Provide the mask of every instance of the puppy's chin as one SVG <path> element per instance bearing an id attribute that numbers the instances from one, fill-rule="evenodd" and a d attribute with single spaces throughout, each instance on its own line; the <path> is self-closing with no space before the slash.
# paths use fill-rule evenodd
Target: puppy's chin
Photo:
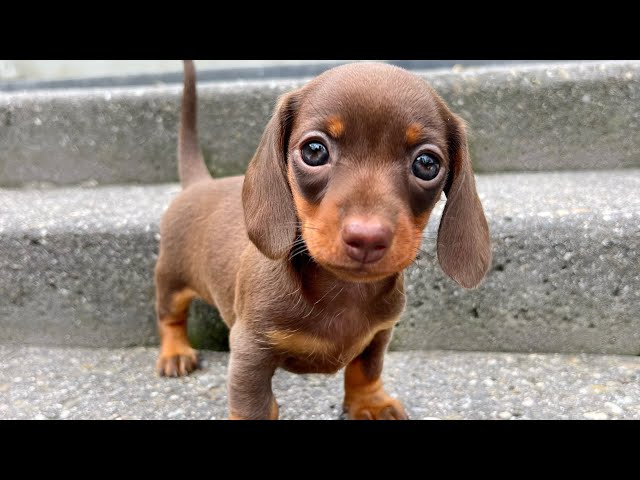
<path id="1" fill-rule="evenodd" d="M 348 260 L 341 264 L 334 262 L 327 261 L 323 255 L 314 255 L 313 251 L 309 248 L 309 254 L 317 264 L 333 274 L 341 280 L 354 283 L 371 283 L 380 281 L 401 273 L 405 269 L 412 263 L 411 257 L 398 265 L 388 265 L 388 262 L 384 262 L 384 259 L 378 262 L 370 264 L 361 264 Z"/>
<path id="2" fill-rule="evenodd" d="M 349 269 L 341 267 L 326 265 L 321 264 L 323 263 L 317 262 L 341 280 L 353 283 L 372 283 L 380 281 L 390 277 L 396 274 L 400 271 L 382 272 L 374 272 L 366 271 L 366 269 Z"/>

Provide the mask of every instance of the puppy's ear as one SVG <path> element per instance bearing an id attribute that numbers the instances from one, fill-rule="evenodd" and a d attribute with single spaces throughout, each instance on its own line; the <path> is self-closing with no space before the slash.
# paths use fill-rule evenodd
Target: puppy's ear
<path id="1" fill-rule="evenodd" d="M 481 203 L 476 191 L 475 181 L 468 149 L 465 125 L 457 116 L 447 113 L 449 145 L 448 150 L 450 162 L 448 179 L 444 190 L 447 198 L 438 233 L 437 250 L 439 262 L 444 272 L 464 288 L 475 288 L 480 284 L 489 268 L 492 260 L 491 245 L 488 226 Z"/>
<path id="2" fill-rule="evenodd" d="M 248 167 L 244 181 L 242 194 L 245 222 L 249 238 L 264 255 L 272 259 L 278 259 L 287 255 L 295 239 L 297 218 L 290 188 L 287 178 L 286 158 L 290 131 L 297 110 L 298 94 L 294 91 L 280 97 L 275 110 L 265 129 L 257 150 Z"/>

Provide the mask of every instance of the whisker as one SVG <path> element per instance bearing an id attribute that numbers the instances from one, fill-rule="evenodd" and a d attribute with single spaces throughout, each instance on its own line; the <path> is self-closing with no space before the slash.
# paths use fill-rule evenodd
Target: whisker
<path id="1" fill-rule="evenodd" d="M 435 258 L 436 256 L 436 255 L 430 252 L 428 252 L 422 249 L 418 248 L 418 253 L 422 254 L 423 256 L 431 258 Z"/>
<path id="2" fill-rule="evenodd" d="M 302 252 L 307 249 L 306 245 L 297 245 L 290 250 L 291 258 L 297 254 L 301 253 Z"/>
<path id="3" fill-rule="evenodd" d="M 294 247 L 298 247 L 304 245 L 305 243 L 304 241 L 300 239 L 301 240 L 297 240 L 292 243 L 290 248 L 293 249 Z"/>
<path id="4" fill-rule="evenodd" d="M 300 228 L 304 226 L 307 229 L 315 230 L 319 230 L 319 227 L 316 226 L 312 224 L 307 223 L 295 222 L 281 222 L 281 223 L 274 225 L 270 226 L 270 228 L 288 228 L 291 226 L 300 227 Z"/>
<path id="5" fill-rule="evenodd" d="M 337 294 L 332 298 L 331 302 L 333 302 L 337 297 L 338 296 L 341 294 L 345 287 L 343 286 Z"/>
<path id="6" fill-rule="evenodd" d="M 346 310 L 346 308 L 338 312 L 333 316 L 329 322 L 328 327 L 330 329 L 333 322 L 337 317 L 343 314 Z"/>
<path id="7" fill-rule="evenodd" d="M 335 283 L 319 300 L 314 303 L 314 305 L 316 305 L 323 299 L 332 291 L 334 290 L 337 285 L 337 283 Z"/>
<path id="8" fill-rule="evenodd" d="M 296 250 L 292 251 L 289 257 L 288 258 L 289 261 L 293 260 L 297 255 L 300 255 L 305 252 L 308 251 L 306 245 L 301 247 L 300 247 Z"/>
<path id="9" fill-rule="evenodd" d="M 397 285 L 395 287 L 398 293 L 399 293 L 405 297 L 406 299 L 406 294 L 404 292 L 400 291 Z"/>
<path id="10" fill-rule="evenodd" d="M 315 303 L 310 310 L 309 313 L 308 313 L 301 318 L 306 318 L 313 312 L 315 305 Z"/>
<path id="11" fill-rule="evenodd" d="M 298 288 L 298 289 L 290 293 L 285 295 L 285 297 L 291 296 L 292 295 L 300 291 L 301 290 L 301 286 L 299 287 Z"/>

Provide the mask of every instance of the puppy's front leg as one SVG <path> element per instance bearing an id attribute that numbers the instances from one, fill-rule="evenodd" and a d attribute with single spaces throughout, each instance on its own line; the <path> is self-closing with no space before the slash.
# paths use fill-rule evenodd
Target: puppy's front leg
<path id="1" fill-rule="evenodd" d="M 378 332 L 368 346 L 361 354 L 348 364 L 345 370 L 345 395 L 343 407 L 350 419 L 389 420 L 399 420 L 408 418 L 401 403 L 386 393 L 382 385 L 381 376 L 385 351 L 391 337 L 391 329 Z"/>
<path id="2" fill-rule="evenodd" d="M 228 377 L 228 395 L 230 415 L 229 420 L 277 420 L 279 412 L 272 390 L 272 378 L 276 368 L 276 364 L 271 351 L 262 344 L 254 333 L 240 323 L 236 323 L 230 331 L 230 355 Z"/>

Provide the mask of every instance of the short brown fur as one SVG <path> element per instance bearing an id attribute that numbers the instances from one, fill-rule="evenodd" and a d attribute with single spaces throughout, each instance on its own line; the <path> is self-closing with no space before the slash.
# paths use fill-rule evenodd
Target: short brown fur
<path id="1" fill-rule="evenodd" d="M 213 180 L 206 171 L 197 142 L 195 72 L 192 61 L 186 61 L 179 153 L 179 167 L 183 189 L 162 217 L 160 251 L 155 271 L 158 323 L 162 341 L 157 371 L 162 375 L 186 375 L 197 365 L 186 335 L 187 310 L 195 296 L 217 307 L 230 330 L 230 356 L 228 377 L 229 419 L 276 419 L 280 411 L 271 388 L 271 378 L 278 367 L 300 373 L 331 373 L 345 367 L 345 411 L 350 418 L 401 419 L 408 417 L 400 402 L 385 393 L 381 379 L 384 354 L 405 305 L 403 270 L 414 261 L 422 241 L 422 232 L 442 192 L 448 196 L 438 235 L 438 258 L 444 271 L 465 288 L 479 285 L 492 262 L 488 226 L 476 191 L 463 122 L 455 116 L 427 83 L 407 71 L 383 64 L 360 63 L 333 68 L 297 90 L 282 95 L 244 176 Z M 386 233 L 383 257 L 367 263 L 349 257 L 344 225 L 370 220 Z M 437 158 L 441 169 L 432 180 L 417 179 L 412 172 L 413 159 L 424 151 Z M 311 166 L 302 157 L 302 148 L 308 141 L 325 142 L 330 157 L 326 164 Z"/>

